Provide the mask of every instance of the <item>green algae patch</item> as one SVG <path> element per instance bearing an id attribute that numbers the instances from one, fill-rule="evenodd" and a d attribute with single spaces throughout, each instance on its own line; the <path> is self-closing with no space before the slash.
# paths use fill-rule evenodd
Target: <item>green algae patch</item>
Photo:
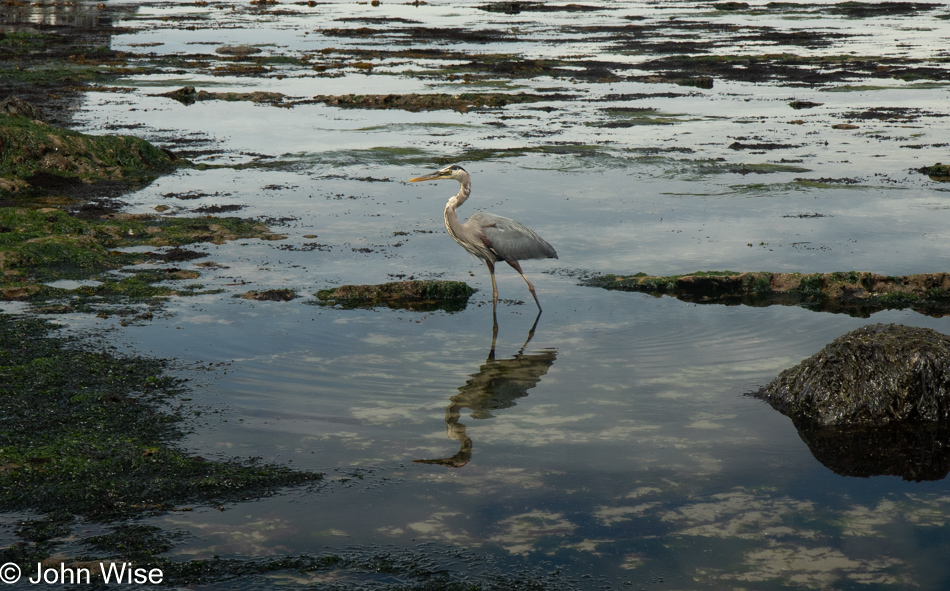
<path id="1" fill-rule="evenodd" d="M 145 183 L 173 167 L 174 156 L 144 140 L 128 136 L 95 136 L 64 129 L 24 117 L 0 116 L 0 198 L 17 195 L 68 191 L 81 185 L 99 182 L 120 182 L 132 185 Z"/>
<path id="2" fill-rule="evenodd" d="M 384 306 L 392 308 L 425 311 L 440 309 L 448 311 L 457 311 L 465 308 L 469 298 L 475 290 L 463 282 L 451 281 L 420 281 L 393 282 L 376 285 L 346 285 L 317 292 L 316 296 L 321 305 L 331 305 L 349 308 Z"/>
<path id="3" fill-rule="evenodd" d="M 699 303 L 742 304 L 755 306 L 780 305 L 802 305 L 811 309 L 866 317 L 879 310 L 911 308 L 921 313 L 936 316 L 950 315 L 950 273 L 933 273 L 902 276 L 886 276 L 873 273 L 856 271 L 806 274 L 791 273 L 713 271 L 671 276 L 652 276 L 642 273 L 631 275 L 598 275 L 584 279 L 583 284 L 612 290 L 635 291 L 675 297 L 684 301 Z"/>
<path id="4" fill-rule="evenodd" d="M 227 461 L 211 461 L 189 454 L 176 443 L 183 435 L 183 409 L 176 400 L 183 390 L 183 382 L 166 374 L 164 361 L 122 355 L 57 336 L 52 325 L 37 319 L 18 318 L 0 314 L 0 467 L 0 506 L 4 511 L 24 510 L 58 517 L 68 516 L 103 521 L 167 511 L 182 503 L 216 504 L 273 494 L 277 488 L 320 480 L 321 474 L 294 471 L 283 467 Z"/>
<path id="5" fill-rule="evenodd" d="M 100 219 L 82 219 L 56 209 L 7 208 L 0 208 L 0 299 L 29 299 L 36 303 L 69 296 L 75 298 L 66 311 L 85 309 L 96 299 L 135 300 L 196 292 L 196 286 L 172 288 L 155 284 L 170 280 L 198 279 L 198 272 L 170 267 L 137 269 L 123 275 L 115 273 L 122 268 L 143 263 L 163 261 L 163 255 L 152 251 L 128 252 L 121 249 L 137 246 L 166 247 L 205 242 L 219 243 L 242 238 L 280 239 L 284 236 L 271 233 L 265 224 L 254 220 L 216 217 L 178 218 L 147 215 L 111 214 Z M 60 280 L 95 280 L 99 284 L 68 290 L 46 285 Z"/>

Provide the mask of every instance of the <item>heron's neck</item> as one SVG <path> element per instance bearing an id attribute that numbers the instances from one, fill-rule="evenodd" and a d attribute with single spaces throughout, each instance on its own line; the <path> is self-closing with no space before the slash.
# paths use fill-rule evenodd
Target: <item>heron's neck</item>
<path id="1" fill-rule="evenodd" d="M 463 181 L 460 181 L 460 189 L 458 193 L 454 196 L 455 202 L 455 208 L 459 207 L 466 201 L 469 196 L 471 192 L 471 183 L 467 178 Z M 452 201 L 450 198 L 450 204 Z"/>
<path id="2" fill-rule="evenodd" d="M 445 207 L 444 214 L 445 224 L 449 233 L 456 241 L 462 244 L 461 238 L 462 228 L 456 212 L 457 208 L 462 205 L 471 193 L 471 186 L 470 182 L 460 182 L 461 186 L 459 192 L 454 196 L 449 199 Z"/>

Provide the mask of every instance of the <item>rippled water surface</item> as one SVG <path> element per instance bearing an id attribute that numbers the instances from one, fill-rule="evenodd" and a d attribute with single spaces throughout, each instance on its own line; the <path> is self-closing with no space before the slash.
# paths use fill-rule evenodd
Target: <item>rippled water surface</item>
<path id="1" fill-rule="evenodd" d="M 893 78 L 864 74 L 812 81 L 712 76 L 712 88 L 677 83 L 646 63 L 669 55 L 734 56 L 786 54 L 829 57 L 806 67 L 822 74 L 840 67 L 831 57 L 862 55 L 892 69 L 896 58 L 945 71 L 950 27 L 944 5 L 919 12 L 858 16 L 808 4 L 725 11 L 697 2 L 586 2 L 587 9 L 505 14 L 467 5 L 328 2 L 268 5 L 129 3 L 111 44 L 154 66 L 160 56 L 176 57 L 166 66 L 130 70 L 119 87 L 87 93 L 77 119 L 85 131 L 133 133 L 181 152 L 203 167 L 180 170 L 125 198 L 129 211 L 201 215 L 201 207 L 236 206 L 238 215 L 266 218 L 285 241 L 247 240 L 203 247 L 219 268 L 201 271 L 201 284 L 224 292 L 173 301 L 149 324 L 117 328 L 116 339 L 138 351 L 177 359 L 194 384 L 193 402 L 201 412 L 189 448 L 211 457 L 257 457 L 326 472 L 334 485 L 234 506 L 177 512 L 152 521 L 192 534 L 169 552 L 182 558 L 291 556 L 373 546 L 433 553 L 459 571 L 525 573 L 526 580 L 564 588 L 708 589 L 942 589 L 949 585 L 950 493 L 946 480 L 909 482 L 895 476 L 842 477 L 815 459 L 789 420 L 747 394 L 849 330 L 874 322 L 895 322 L 950 332 L 947 320 L 898 310 L 857 318 L 786 306 L 761 307 L 705 305 L 579 286 L 578 273 L 681 274 L 699 270 L 814 272 L 857 270 L 893 275 L 942 271 L 948 267 L 948 190 L 916 169 L 947 159 L 947 78 Z M 540 319 L 520 276 L 499 268 L 498 337 L 492 352 L 491 286 L 484 266 L 451 242 L 440 217 L 445 200 L 458 189 L 452 182 L 409 184 L 406 180 L 455 161 L 473 174 L 473 194 L 459 215 L 485 209 L 525 222 L 557 248 L 559 259 L 523 263 L 545 309 Z M 461 313 L 334 309 L 314 305 L 318 288 L 412 278 L 464 280 L 479 290 Z M 316 95 L 537 92 L 549 100 L 465 112 L 345 109 L 307 100 Z M 562 60 L 561 70 L 530 76 L 468 76 L 448 68 L 503 55 L 515 61 Z M 186 105 L 158 95 L 187 85 L 213 92 L 281 92 L 293 106 L 215 100 Z M 252 44 L 274 59 L 253 75 L 235 70 L 216 47 Z M 316 575 L 284 573 L 221 583 L 240 588 L 330 584 Z M 257 302 L 231 297 L 252 289 L 295 288 L 303 297 L 287 302 Z M 112 328 L 112 320 L 76 319 L 84 327 Z M 792 43 L 778 33 L 811 34 L 811 43 Z M 399 582 L 340 577 L 340 585 Z M 687 44 L 665 53 L 650 45 L 663 42 Z M 792 100 L 821 104 L 794 110 Z M 411 48 L 433 54 L 395 55 Z"/>

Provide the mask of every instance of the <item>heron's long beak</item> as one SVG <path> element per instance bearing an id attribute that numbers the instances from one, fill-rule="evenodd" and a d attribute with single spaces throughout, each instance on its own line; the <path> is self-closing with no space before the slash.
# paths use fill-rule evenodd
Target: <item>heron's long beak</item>
<path id="1" fill-rule="evenodd" d="M 437 180 L 445 177 L 441 176 L 441 171 L 438 171 L 422 176 L 410 179 L 409 182 L 416 182 L 433 180 Z"/>

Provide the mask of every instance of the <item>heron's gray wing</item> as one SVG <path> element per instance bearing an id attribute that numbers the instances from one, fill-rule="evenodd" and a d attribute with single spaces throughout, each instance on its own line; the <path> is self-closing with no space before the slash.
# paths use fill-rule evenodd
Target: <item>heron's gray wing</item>
<path id="1" fill-rule="evenodd" d="M 478 212 L 469 218 L 463 226 L 478 231 L 480 237 L 485 245 L 497 254 L 501 260 L 517 261 L 529 259 L 548 258 L 557 258 L 557 254 L 552 246 L 534 232 L 522 224 L 512 219 L 484 212 Z"/>

